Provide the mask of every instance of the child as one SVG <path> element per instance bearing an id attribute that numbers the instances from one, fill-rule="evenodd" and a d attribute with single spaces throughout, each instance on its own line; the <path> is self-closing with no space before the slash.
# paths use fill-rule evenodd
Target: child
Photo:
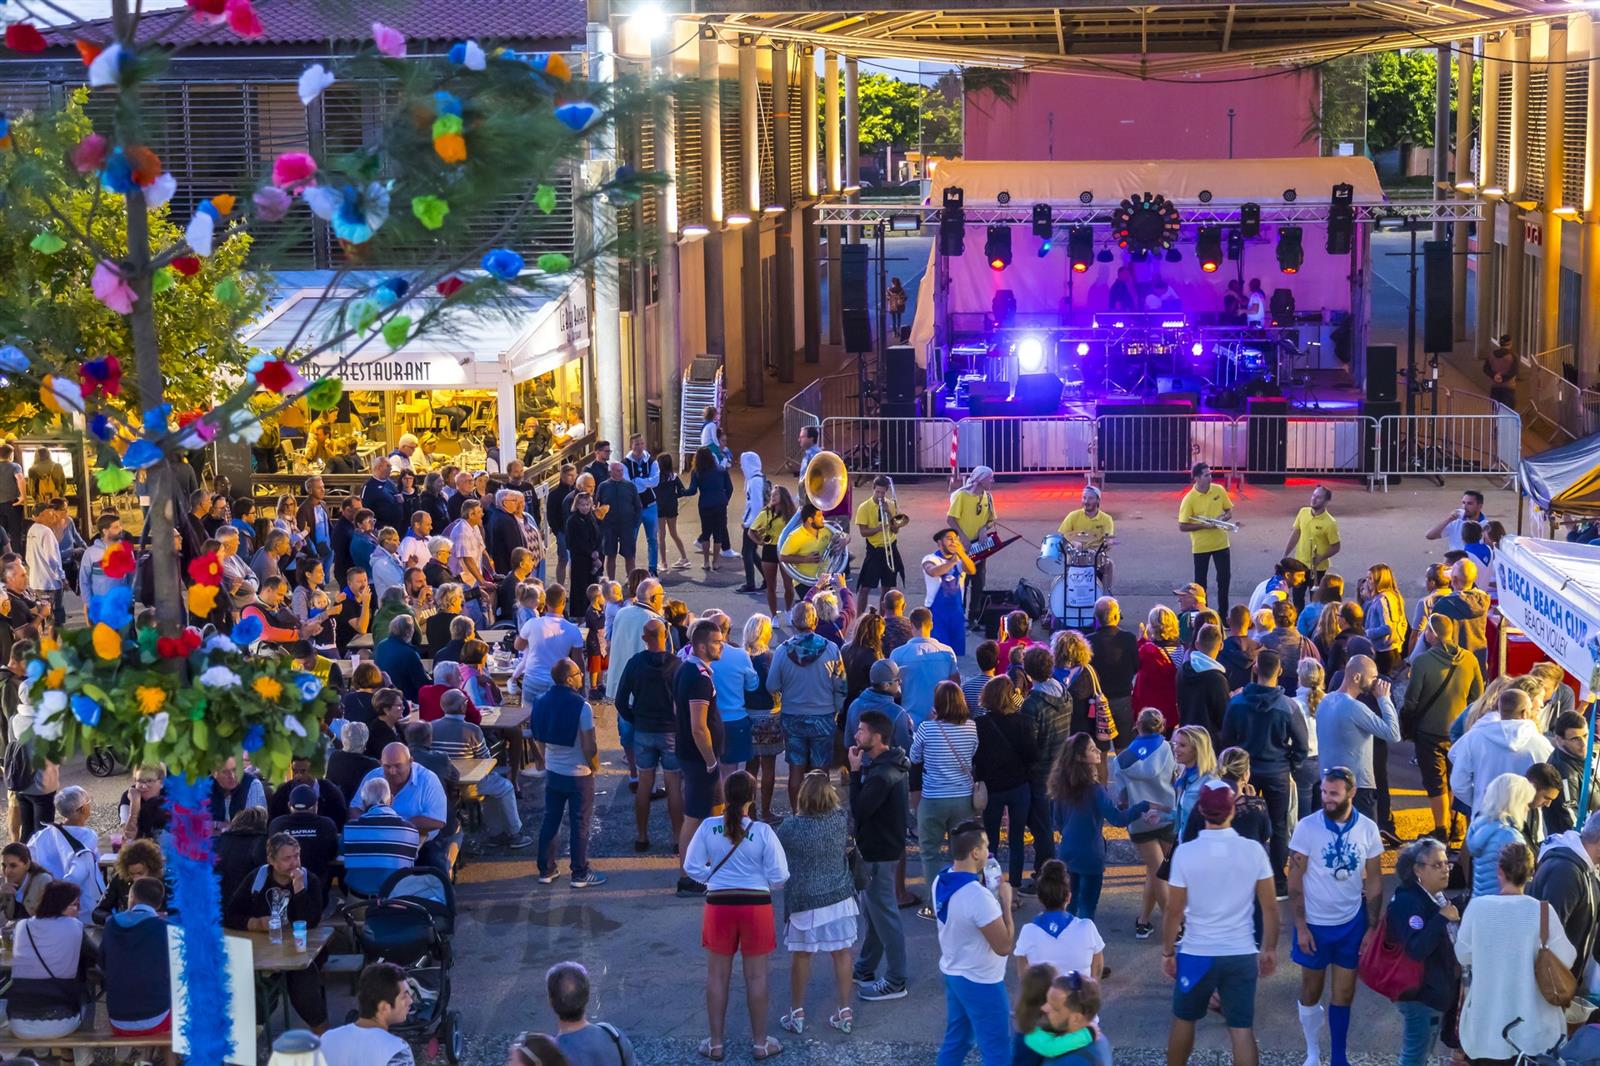
<path id="1" fill-rule="evenodd" d="M 587 586 L 588 607 L 584 616 L 586 629 L 585 654 L 589 679 L 589 698 L 597 698 L 603 691 L 601 678 L 607 664 L 605 635 L 607 602 L 606 591 L 600 583 Z M 620 599 L 620 585 L 613 581 L 604 583 L 616 589 Z"/>
<path id="2" fill-rule="evenodd" d="M 676 525 L 679 512 L 679 500 L 684 491 L 684 485 L 677 471 L 676 458 L 671 452 L 663 452 L 656 457 L 660 474 L 656 494 L 663 569 L 686 570 L 691 564 L 687 552 Z M 668 564 L 666 556 L 666 550 L 668 537 L 676 548 L 679 556 L 678 561 Z"/>
<path id="3" fill-rule="evenodd" d="M 606 634 L 610 632 L 615 616 L 624 604 L 624 589 L 621 583 L 611 580 L 603 583 L 604 601 L 604 626 Z"/>
<path id="4" fill-rule="evenodd" d="M 1008 613 L 1004 620 L 1004 638 L 999 643 L 999 654 L 1002 662 L 1009 662 L 1011 649 L 1015 647 L 1025 649 L 1034 643 L 1029 637 L 1032 621 L 1029 615 L 1021 610 Z"/>
<path id="5" fill-rule="evenodd" d="M 1092 977 L 1075 971 L 1060 976 L 1051 964 L 1035 964 L 1024 972 L 1014 1010 L 1014 1030 L 1012 1063 L 1034 1066 L 1048 1062 L 1072 1061 L 1088 1064 L 1100 1061 L 1094 1057 L 1082 1057 L 1074 1054 L 1090 1047 L 1097 1040 L 1092 1021 L 1099 1008 L 1098 983 Z"/>
<path id="6" fill-rule="evenodd" d="M 1254 624 L 1249 635 L 1258 641 L 1264 641 L 1265 637 L 1276 630 L 1276 622 L 1273 610 L 1269 608 L 1262 608 L 1255 613 Z"/>

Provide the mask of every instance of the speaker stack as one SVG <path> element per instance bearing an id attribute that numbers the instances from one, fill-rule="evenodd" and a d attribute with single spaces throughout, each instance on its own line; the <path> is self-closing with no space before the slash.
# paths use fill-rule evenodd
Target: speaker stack
<path id="1" fill-rule="evenodd" d="M 863 354 L 873 350 L 872 328 L 868 312 L 868 246 L 864 244 L 847 244 L 842 247 L 841 270 L 841 313 L 844 347 L 850 354 Z"/>

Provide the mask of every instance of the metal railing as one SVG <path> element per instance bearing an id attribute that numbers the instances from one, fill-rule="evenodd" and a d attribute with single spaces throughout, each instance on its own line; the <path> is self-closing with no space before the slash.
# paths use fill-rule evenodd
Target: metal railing
<path id="1" fill-rule="evenodd" d="M 1539 437 L 1552 443 L 1576 439 L 1600 431 L 1600 391 L 1584 388 L 1566 379 L 1566 368 L 1572 360 L 1571 347 L 1563 346 L 1535 357 L 1524 365 L 1520 389 L 1521 404 L 1528 413 L 1528 428 Z"/>
<path id="2" fill-rule="evenodd" d="M 1157 414 L 1107 414 L 1093 420 L 1093 467 L 1089 474 L 1096 478 L 1169 477 L 1188 474 L 1195 463 L 1204 462 L 1221 471 L 1231 471 L 1242 458 L 1242 433 L 1235 418 L 1223 415 Z"/>
<path id="3" fill-rule="evenodd" d="M 1256 414 L 1237 418 L 1234 444 L 1237 449 L 1223 466 L 1236 476 L 1355 477 L 1376 478 L 1374 458 L 1380 437 L 1378 421 L 1373 417 L 1354 415 Z"/>
<path id="4" fill-rule="evenodd" d="M 882 474 L 901 477 L 948 474 L 952 467 L 952 450 L 956 437 L 956 423 L 946 418 L 830 417 L 822 421 L 822 447 L 839 454 L 852 474 Z"/>
<path id="5" fill-rule="evenodd" d="M 799 433 L 805 426 L 820 426 L 822 421 L 822 399 L 823 383 L 821 378 L 810 382 L 797 392 L 785 403 L 783 411 L 783 446 L 786 465 L 792 470 L 797 471 L 804 451 L 798 442 Z"/>
<path id="6" fill-rule="evenodd" d="M 1499 414 L 1465 415 L 1454 414 L 1385 416 L 1379 420 L 1380 460 L 1383 473 L 1430 477 L 1441 482 L 1444 477 L 1465 475 L 1486 476 L 1515 476 L 1521 457 L 1521 421 L 1515 412 L 1502 406 Z"/>
<path id="7" fill-rule="evenodd" d="M 956 426 L 955 472 L 963 475 L 981 464 L 1011 475 L 1087 475 L 1094 469 L 1096 449 L 1095 420 L 1079 416 L 984 416 L 963 418 Z"/>

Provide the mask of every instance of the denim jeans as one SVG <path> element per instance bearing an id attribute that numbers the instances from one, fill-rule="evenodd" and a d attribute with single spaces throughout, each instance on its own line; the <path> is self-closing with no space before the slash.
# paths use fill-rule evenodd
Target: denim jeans
<path id="1" fill-rule="evenodd" d="M 1034 856 L 1033 871 L 1036 877 L 1044 863 L 1056 857 L 1056 847 L 1051 804 L 1045 782 L 1036 780 L 1030 783 L 1030 802 L 1027 827 L 1034 837 Z"/>
<path id="2" fill-rule="evenodd" d="M 904 987 L 907 982 L 906 941 L 895 886 L 897 861 L 863 862 L 867 876 L 867 887 L 862 891 L 861 908 L 865 919 L 866 933 L 855 968 L 857 975 L 885 976 L 891 983 Z M 887 970 L 879 974 L 879 964 L 887 956 Z"/>
<path id="3" fill-rule="evenodd" d="M 1068 873 L 1071 896 L 1068 910 L 1074 917 L 1087 920 L 1094 920 L 1104 881 L 1103 869 L 1100 873 L 1083 873 L 1072 871 Z"/>
<path id="4" fill-rule="evenodd" d="M 946 1030 L 937 1058 L 937 1066 L 962 1066 L 975 1042 L 980 1053 L 982 1066 L 1006 1066 L 1010 1061 L 1010 1042 L 1011 1030 L 1010 1007 L 1004 982 L 981 984 L 959 976 L 943 975 L 946 990 L 947 1010 Z"/>
<path id="5" fill-rule="evenodd" d="M 1265 802 L 1267 807 L 1271 828 L 1268 851 L 1277 895 L 1283 895 L 1287 890 L 1286 866 L 1288 855 L 1289 827 L 1289 794 L 1294 785 L 1288 772 L 1276 774 L 1253 775 L 1250 782 Z"/>
<path id="6" fill-rule="evenodd" d="M 572 875 L 577 876 L 588 873 L 588 831 L 594 808 L 595 784 L 593 775 L 576 777 L 550 771 L 546 775 L 545 806 L 538 844 L 538 866 L 541 874 L 553 873 L 557 867 L 556 843 L 564 811 L 568 816 Z"/>
<path id="7" fill-rule="evenodd" d="M 1014 788 L 991 792 L 983 817 L 990 852 L 998 859 L 1000 852 L 1000 827 L 1003 815 L 1007 815 L 1009 851 L 1008 855 L 1009 879 L 1013 887 L 1020 886 L 1025 863 L 1024 830 L 1029 820 L 1031 789 L 1027 782 Z"/>
<path id="8" fill-rule="evenodd" d="M 642 509 L 640 521 L 647 543 L 648 568 L 653 575 L 658 569 L 659 546 L 658 531 L 658 505 L 654 503 Z M 626 541 L 630 556 L 636 547 L 639 530 L 637 526 Z"/>
<path id="9" fill-rule="evenodd" d="M 931 907 L 932 901 L 931 893 L 935 877 L 946 863 L 946 837 L 955 827 L 974 816 L 970 796 L 935 798 L 923 796 L 917 812 L 917 827 L 920 858 Z"/>
<path id="10" fill-rule="evenodd" d="M 1397 1062 L 1398 1066 L 1424 1066 L 1430 1057 L 1438 1038 L 1443 1017 L 1442 1013 L 1418 1001 L 1398 1001 L 1396 1005 L 1401 1015 L 1403 1026 L 1401 1044 Z"/>

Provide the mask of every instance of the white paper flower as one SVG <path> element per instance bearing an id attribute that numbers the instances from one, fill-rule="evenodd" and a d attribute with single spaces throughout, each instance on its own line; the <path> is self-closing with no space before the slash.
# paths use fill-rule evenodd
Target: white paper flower
<path id="1" fill-rule="evenodd" d="M 240 408 L 231 411 L 228 416 L 228 429 L 226 436 L 231 442 L 252 445 L 259 441 L 263 431 L 259 417 L 250 409 Z"/>
<path id="2" fill-rule="evenodd" d="M 307 736 L 306 730 L 302 723 L 293 715 L 285 715 L 283 720 L 284 728 L 302 738 Z"/>
<path id="3" fill-rule="evenodd" d="M 241 685 L 242 681 L 239 675 L 226 666 L 218 665 L 209 668 L 199 676 L 199 683 L 204 686 L 217 689 L 231 689 Z"/>
<path id="4" fill-rule="evenodd" d="M 50 690 L 42 697 L 32 728 L 33 735 L 40 739 L 52 741 L 60 738 L 67 719 L 68 695 L 62 690 Z"/>
<path id="5" fill-rule="evenodd" d="M 215 220 L 209 212 L 200 209 L 194 215 L 187 226 L 185 236 L 190 249 L 198 256 L 205 257 L 212 253 L 214 241 Z"/>
<path id="6" fill-rule="evenodd" d="M 147 207 L 154 208 L 162 206 L 170 201 L 176 189 L 176 177 L 170 172 L 164 172 L 148 185 L 145 190 L 145 196 Z"/>
<path id="7" fill-rule="evenodd" d="M 161 711 L 147 719 L 144 732 L 146 742 L 152 744 L 158 743 L 165 737 L 170 721 L 168 712 Z"/>
<path id="8" fill-rule="evenodd" d="M 321 95 L 323 91 L 335 82 L 335 76 L 320 63 L 315 63 L 302 72 L 298 82 L 298 93 L 303 105 L 308 107 Z"/>
<path id="9" fill-rule="evenodd" d="M 206 640 L 203 646 L 203 651 L 207 653 L 222 651 L 231 653 L 237 650 L 235 644 L 227 635 L 216 634 Z"/>

